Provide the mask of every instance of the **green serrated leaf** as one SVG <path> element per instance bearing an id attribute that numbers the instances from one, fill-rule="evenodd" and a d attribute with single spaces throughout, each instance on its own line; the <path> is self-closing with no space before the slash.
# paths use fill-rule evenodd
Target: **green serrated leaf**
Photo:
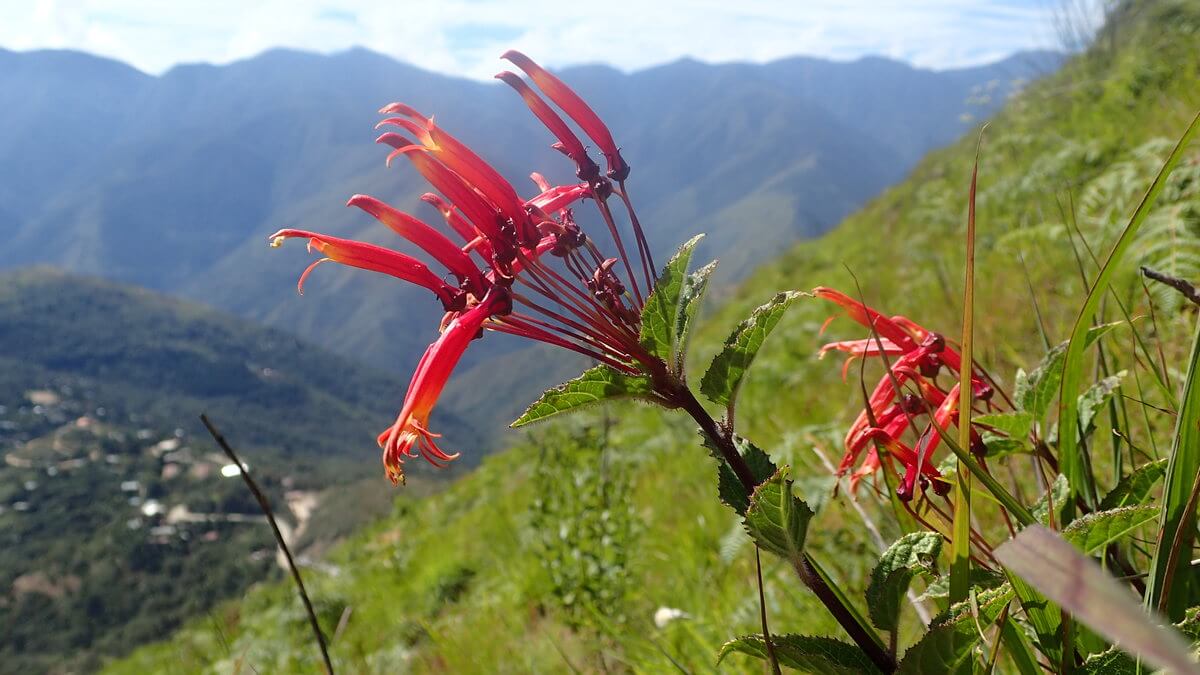
<path id="1" fill-rule="evenodd" d="M 1093 385 L 1079 397 L 1077 403 L 1079 428 L 1084 430 L 1085 435 L 1090 433 L 1094 428 L 1095 419 L 1100 410 L 1115 393 L 1127 371 L 1121 371 L 1111 376 L 1106 377 Z"/>
<path id="2" fill-rule="evenodd" d="M 996 588 L 1005 583 L 1005 577 L 1000 573 L 976 567 L 972 567 L 971 571 L 970 586 L 978 591 Z M 948 576 L 942 575 L 931 580 L 927 583 L 925 591 L 917 598 L 922 601 L 947 599 L 949 594 Z"/>
<path id="3" fill-rule="evenodd" d="M 1159 508 L 1154 506 L 1129 506 L 1111 510 L 1095 512 L 1073 521 L 1062 533 L 1063 538 L 1087 554 L 1092 555 L 1100 552 L 1109 544 L 1116 541 L 1158 518 Z"/>
<path id="4" fill-rule="evenodd" d="M 751 496 L 731 468 L 705 437 L 705 444 L 718 460 L 718 488 L 721 501 L 731 507 L 740 515 L 744 515 L 750 503 Z M 746 439 L 736 436 L 733 439 L 735 446 L 746 462 L 756 483 L 762 483 L 776 473 L 777 468 L 768 454 Z"/>
<path id="5" fill-rule="evenodd" d="M 1058 474 L 1055 478 L 1050 490 L 1040 498 L 1033 508 L 1032 513 L 1037 520 L 1043 524 L 1049 524 L 1050 505 L 1052 501 L 1056 516 L 1056 523 L 1061 524 L 1058 514 L 1062 512 L 1063 508 L 1070 496 L 1069 485 L 1065 476 Z"/>
<path id="6" fill-rule="evenodd" d="M 921 675 L 929 673 L 964 674 L 971 672 L 973 666 L 972 651 L 981 639 L 980 630 L 991 626 L 1014 597 L 1012 587 L 1006 584 L 993 589 L 975 592 L 974 598 L 954 605 L 947 612 L 935 619 L 924 636 L 906 651 L 898 666 L 897 673 L 908 675 Z"/>
<path id="7" fill-rule="evenodd" d="M 680 300 L 687 276 L 687 271 L 693 251 L 703 235 L 697 235 L 681 246 L 674 256 L 669 260 L 657 280 L 653 291 L 647 299 L 643 308 L 641 319 L 640 344 L 652 354 L 660 358 L 669 365 L 674 363 L 674 357 Z"/>
<path id="8" fill-rule="evenodd" d="M 1123 478 L 1118 483 L 1101 501 L 1100 508 L 1104 510 L 1108 510 L 1122 506 L 1143 503 L 1153 486 L 1165 475 L 1168 459 L 1164 458 L 1146 464 Z"/>
<path id="9" fill-rule="evenodd" d="M 1021 411 L 981 415 L 972 417 L 972 423 L 992 428 L 1012 439 L 1025 439 L 1030 433 L 1034 420 L 1031 412 Z"/>
<path id="10" fill-rule="evenodd" d="M 738 325 L 726 341 L 723 349 L 714 359 L 701 381 L 701 391 L 712 401 L 720 405 L 728 405 L 735 400 L 742 380 L 766 338 L 792 304 L 801 297 L 801 293 L 789 291 L 779 293 L 768 303 L 754 310 L 750 317 Z"/>
<path id="11" fill-rule="evenodd" d="M 1052 348 L 1033 371 L 1027 374 L 1022 370 L 1018 370 L 1015 379 L 1014 399 L 1021 409 L 1031 414 L 1038 421 L 1043 420 L 1057 392 L 1061 378 L 1066 349 L 1065 343 Z"/>
<path id="12" fill-rule="evenodd" d="M 1043 420 L 1058 393 L 1062 377 L 1068 343 L 1064 342 L 1051 348 L 1031 374 L 1019 369 L 1016 375 L 1014 391 L 1014 401 L 1021 410 L 1031 413 L 1036 421 Z M 1084 347 L 1089 346 L 1120 325 L 1120 321 L 1098 325 L 1089 329 L 1084 340 Z"/>
<path id="13" fill-rule="evenodd" d="M 791 561 L 799 559 L 802 554 L 808 525 L 813 513 L 809 507 L 792 493 L 792 481 L 787 479 L 789 467 L 785 465 L 767 480 L 756 487 L 746 511 L 744 522 L 747 531 L 761 548 Z"/>
<path id="14" fill-rule="evenodd" d="M 691 331 L 710 277 L 718 264 L 715 260 L 687 276 L 680 294 L 680 306 L 677 316 L 675 329 L 676 347 L 676 370 L 682 373 Z"/>
<path id="15" fill-rule="evenodd" d="M 981 436 L 986 450 L 987 458 L 994 459 L 1014 454 L 1028 454 L 1034 451 L 1026 440 L 1010 438 L 985 431 Z"/>
<path id="16" fill-rule="evenodd" d="M 860 675 L 880 672 L 863 651 L 856 646 L 828 637 L 809 636 L 787 634 L 770 636 L 773 650 L 780 665 L 816 675 Z M 768 659 L 765 641 L 760 633 L 736 638 L 725 643 L 718 652 L 718 665 L 731 653 L 742 653 L 764 660 Z"/>
<path id="17" fill-rule="evenodd" d="M 931 576 L 936 574 L 936 563 L 942 548 L 942 536 L 936 533 L 916 532 L 902 537 L 885 551 L 872 571 L 866 594 L 869 615 L 873 623 L 882 630 L 893 631 L 897 629 L 901 602 L 912 580 L 918 575 Z"/>
<path id="18" fill-rule="evenodd" d="M 595 366 L 574 379 L 544 393 L 539 400 L 529 406 L 525 413 L 510 425 L 514 428 L 540 421 L 552 416 L 604 401 L 623 398 L 639 398 L 654 401 L 652 384 L 648 377 L 627 375 L 605 366 Z"/>
<path id="19" fill-rule="evenodd" d="M 1136 661 L 1117 648 L 1113 647 L 1103 652 L 1089 656 L 1078 671 L 1083 675 L 1139 675 Z"/>

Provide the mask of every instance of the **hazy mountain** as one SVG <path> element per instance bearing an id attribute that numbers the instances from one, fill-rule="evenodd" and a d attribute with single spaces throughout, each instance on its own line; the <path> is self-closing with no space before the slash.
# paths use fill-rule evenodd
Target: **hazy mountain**
<path id="1" fill-rule="evenodd" d="M 326 267 L 316 273 L 303 299 L 295 294 L 293 281 L 309 260 L 299 246 L 271 252 L 264 238 L 279 226 L 296 226 L 388 242 L 387 234 L 366 215 L 342 207 L 348 195 L 364 191 L 436 220 L 436 215 L 415 198 L 427 188 L 407 166 L 383 167 L 384 151 L 371 143 L 378 106 L 400 99 L 437 118 L 525 189 L 530 170 L 568 179 L 568 166 L 548 145 L 552 140 L 507 87 L 432 74 L 361 49 L 328 56 L 278 50 L 226 66 L 181 66 L 155 78 L 118 63 L 74 52 L 0 52 L 0 100 L 8 122 L 0 131 L 0 231 L 8 242 L 0 266 L 48 263 L 192 298 L 296 333 L 334 350 L 396 372 L 407 372 L 433 335 L 439 307 L 426 294 L 371 275 Z M 1023 80 L 1052 70 L 1059 56 L 1034 52 L 979 68 L 934 72 L 875 57 L 842 64 L 800 57 L 761 65 L 709 65 L 686 60 L 630 74 L 599 66 L 567 69 L 563 74 L 605 117 L 634 168 L 631 191 L 659 257 L 691 233 L 709 232 L 708 252 L 721 251 L 724 280 L 736 279 L 792 241 L 819 234 L 900 177 L 930 148 L 949 142 L 968 128 L 970 115 L 987 115 Z M 492 347 L 470 350 L 468 368 L 520 345 L 489 338 Z M 538 369 L 547 382 L 557 377 L 552 364 Z"/>

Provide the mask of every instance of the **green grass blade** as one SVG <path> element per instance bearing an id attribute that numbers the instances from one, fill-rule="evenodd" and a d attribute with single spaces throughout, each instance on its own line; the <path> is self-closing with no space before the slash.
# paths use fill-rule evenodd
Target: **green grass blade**
<path id="1" fill-rule="evenodd" d="M 1166 183 L 1167 178 L 1181 160 L 1187 145 L 1200 127 L 1200 113 L 1192 121 L 1143 198 L 1109 255 L 1094 282 L 1074 325 L 1066 355 L 1059 402 L 1060 436 L 1059 459 L 1061 471 L 1069 481 L 1072 498 L 1078 495 L 1081 487 L 1087 483 L 1086 464 L 1081 454 L 1075 432 L 1078 422 L 1076 403 L 1084 377 L 1084 339 L 1116 271 L 1121 265 L 1136 235 Z"/>
<path id="2" fill-rule="evenodd" d="M 959 447 L 970 447 L 971 416 L 973 401 L 972 377 L 974 373 L 973 362 L 973 342 L 976 200 L 979 154 L 979 144 L 977 144 L 975 161 L 970 182 L 966 239 L 966 259 L 961 347 L 959 418 Z M 971 474 L 960 461 L 956 477 L 956 490 L 953 510 L 949 599 L 951 605 L 966 600 L 970 584 L 970 536 L 971 532 L 970 511 Z"/>
<path id="3" fill-rule="evenodd" d="M 1155 548 L 1145 600 L 1148 607 L 1161 609 L 1172 621 L 1182 620 L 1189 596 L 1187 585 L 1191 570 L 1187 565 L 1179 568 L 1180 550 L 1188 560 L 1194 538 L 1196 518 L 1194 500 L 1192 496 L 1200 468 L 1200 324 L 1198 324 L 1187 374 L 1183 397 L 1178 414 L 1174 441 L 1167 467 L 1157 543 Z"/>

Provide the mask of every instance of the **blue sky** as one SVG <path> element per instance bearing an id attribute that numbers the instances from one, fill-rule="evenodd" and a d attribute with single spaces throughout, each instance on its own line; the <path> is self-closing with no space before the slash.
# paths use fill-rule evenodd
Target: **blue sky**
<path id="1" fill-rule="evenodd" d="M 544 1 L 534 0 L 226 0 L 6 0 L 0 3 L 0 46 L 10 49 L 75 48 L 116 58 L 155 74 L 175 64 L 197 62 L 227 63 L 279 46 L 327 52 L 362 46 L 432 70 L 475 78 L 489 78 L 499 67 L 498 54 L 513 46 L 551 66 L 603 62 L 628 71 L 688 56 L 709 62 L 764 61 L 797 54 L 847 59 L 874 53 L 929 67 L 944 68 L 988 62 L 1025 48 L 1055 48 L 1060 44 L 1055 19 L 1066 5 L 1093 8 L 1099 0 L 677 0 Z M 1093 9 L 1080 10 L 1095 21 Z"/>

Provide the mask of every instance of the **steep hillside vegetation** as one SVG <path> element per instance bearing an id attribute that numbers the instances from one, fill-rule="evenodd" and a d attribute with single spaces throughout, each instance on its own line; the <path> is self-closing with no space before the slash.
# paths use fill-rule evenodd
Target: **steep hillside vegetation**
<path id="1" fill-rule="evenodd" d="M 477 472 L 431 500 L 399 494 L 394 515 L 369 528 L 331 555 L 341 574 L 307 572 L 326 628 L 334 634 L 332 652 L 344 670 L 356 672 L 513 672 L 579 670 L 710 671 L 719 644 L 732 635 L 759 630 L 751 553 L 732 514 L 715 500 L 715 468 L 688 425 L 655 409 L 629 406 L 558 426 L 487 460 Z M 1200 102 L 1200 14 L 1194 2 L 1168 1 L 1125 4 L 1088 53 L 1011 102 L 986 131 L 980 173 L 980 251 L 977 340 L 985 363 L 1009 383 L 1016 365 L 1028 366 L 1045 347 L 1064 338 L 1082 295 L 1080 275 L 1094 273 L 1088 247 L 1100 256 Z M 802 244 L 751 277 L 728 305 L 709 319 L 694 356 L 703 364 L 738 318 L 780 289 L 833 285 L 854 291 L 853 271 L 871 303 L 950 332 L 959 323 L 960 265 L 966 196 L 976 138 L 972 135 L 924 160 L 910 177 L 820 240 Z M 738 417 L 749 436 L 781 462 L 793 463 L 805 500 L 821 506 L 807 544 L 845 585 L 861 589 L 877 549 L 845 496 L 830 500 L 831 481 L 817 451 L 835 455 L 837 430 L 861 394 L 840 381 L 838 364 L 814 359 L 827 305 L 804 302 L 776 328 L 747 387 Z M 220 625 L 195 621 L 168 642 L 147 648 L 111 668 L 111 672 L 267 670 L 311 671 L 318 658 L 291 588 L 276 583 L 224 607 Z M 1164 195 L 1135 260 L 1196 277 L 1194 252 L 1200 239 L 1200 154 L 1192 150 Z M 767 566 L 767 601 L 773 624 L 806 634 L 836 631 L 816 602 L 793 585 L 786 569 Z M 589 492 L 579 487 L 573 509 L 563 509 L 550 486 L 593 485 L 598 481 L 626 499 L 609 502 L 604 519 L 624 524 L 623 504 L 630 504 L 638 526 L 584 539 L 570 564 L 560 563 L 561 541 L 578 542 L 575 532 L 592 526 Z M 1195 317 L 1177 305 L 1160 301 L 1158 324 L 1169 364 Z M 1117 287 L 1125 300 L 1141 296 L 1131 268 Z M 605 541 L 626 547 L 627 558 L 607 557 Z M 572 582 L 563 565 L 590 580 L 591 587 Z M 874 496 L 862 496 L 867 515 L 878 512 Z M 545 539 L 547 513 L 559 523 Z M 762 667 L 729 660 L 731 670 Z M 606 448 L 603 454 L 579 449 L 596 443 Z M 1029 308 L 1035 296 L 1042 320 Z M 587 425 L 596 441 L 577 431 Z"/>

